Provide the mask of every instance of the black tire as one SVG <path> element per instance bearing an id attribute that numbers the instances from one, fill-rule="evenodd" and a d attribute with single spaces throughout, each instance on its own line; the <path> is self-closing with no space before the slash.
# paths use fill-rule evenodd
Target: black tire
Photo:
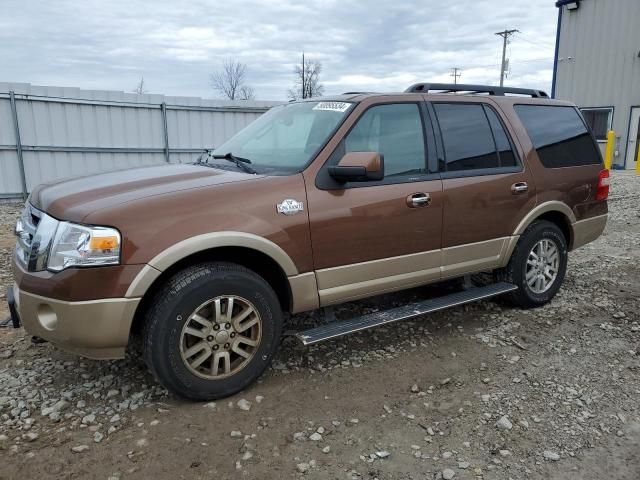
<path id="1" fill-rule="evenodd" d="M 498 271 L 499 280 L 517 285 L 518 289 L 504 296 L 510 303 L 523 308 L 536 308 L 547 304 L 557 293 L 561 286 L 565 276 L 568 258 L 567 243 L 564 234 L 558 226 L 548 221 L 540 220 L 530 225 L 521 236 L 506 267 Z M 559 262 L 557 275 L 548 289 L 541 293 L 535 293 L 526 281 L 527 261 L 530 253 L 535 245 L 543 239 L 547 239 L 555 243 L 559 253 Z"/>
<path id="2" fill-rule="evenodd" d="M 145 315 L 143 333 L 143 353 L 145 361 L 156 379 L 170 391 L 182 397 L 193 400 L 211 400 L 232 395 L 244 389 L 258 378 L 270 363 L 278 347 L 282 326 L 282 313 L 277 296 L 268 283 L 260 276 L 244 267 L 232 263 L 216 262 L 193 266 L 177 273 L 155 294 Z M 227 377 L 213 380 L 199 377 L 183 362 L 181 352 L 182 330 L 189 317 L 204 303 L 211 299 L 224 295 L 241 297 L 251 302 L 261 319 L 261 338 L 253 356 L 243 368 Z"/>

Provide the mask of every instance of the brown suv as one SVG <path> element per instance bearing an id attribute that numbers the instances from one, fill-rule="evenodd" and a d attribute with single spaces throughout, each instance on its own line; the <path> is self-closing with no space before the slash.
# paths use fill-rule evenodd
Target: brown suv
<path id="1" fill-rule="evenodd" d="M 399 94 L 354 93 L 328 98 L 305 100 L 276 107 L 194 164 L 152 166 L 50 183 L 35 187 L 15 228 L 18 241 L 14 258 L 15 283 L 8 296 L 15 325 L 23 324 L 28 332 L 84 356 L 103 360 L 123 357 L 132 332 L 141 332 L 145 360 L 159 381 L 171 391 L 194 400 L 227 396 L 249 385 L 266 369 L 280 342 L 284 312 L 295 313 L 480 272 L 493 272 L 493 281 L 441 297 L 297 333 L 300 340 L 307 344 L 385 323 L 504 293 L 515 304 L 528 309 L 548 303 L 560 288 L 567 266 L 567 252 L 599 237 L 607 220 L 608 175 L 592 135 L 574 104 L 549 99 L 540 91 L 465 85 L 418 84 Z"/>

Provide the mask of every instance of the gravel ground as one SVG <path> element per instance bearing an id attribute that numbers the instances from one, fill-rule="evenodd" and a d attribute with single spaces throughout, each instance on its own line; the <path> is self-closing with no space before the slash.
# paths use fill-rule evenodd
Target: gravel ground
<path id="1" fill-rule="evenodd" d="M 233 398 L 210 403 L 189 403 L 176 399 L 157 386 L 138 358 L 106 362 L 89 361 L 60 351 L 47 344 L 33 345 L 21 330 L 0 329 L 0 478 L 48 478 L 145 479 L 207 478 L 466 479 L 574 478 L 579 479 L 640 479 L 640 217 L 640 177 L 618 173 L 613 176 L 610 220 L 603 238 L 571 254 L 565 286 L 551 304 L 532 312 L 513 309 L 496 302 L 482 302 L 332 341 L 305 349 L 286 339 L 275 363 L 257 384 Z M 0 205 L 0 286 L 12 283 L 9 260 L 14 241 L 10 230 L 21 207 L 7 204 Z M 338 310 L 339 317 L 372 310 L 425 295 L 426 288 L 345 305 Z M 317 313 L 291 318 L 292 325 L 317 322 Z M 2 304 L 0 318 L 7 315 Z"/>

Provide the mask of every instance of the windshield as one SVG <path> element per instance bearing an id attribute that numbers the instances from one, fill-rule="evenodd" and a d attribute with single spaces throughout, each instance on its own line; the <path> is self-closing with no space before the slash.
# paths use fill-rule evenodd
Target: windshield
<path id="1" fill-rule="evenodd" d="M 234 156 L 249 159 L 253 168 L 260 173 L 280 173 L 284 174 L 298 172 L 305 168 L 341 122 L 353 104 L 346 102 L 322 101 L 320 102 L 309 102 L 295 103 L 274 107 L 213 151 L 213 155 L 225 155 L 230 153 Z"/>

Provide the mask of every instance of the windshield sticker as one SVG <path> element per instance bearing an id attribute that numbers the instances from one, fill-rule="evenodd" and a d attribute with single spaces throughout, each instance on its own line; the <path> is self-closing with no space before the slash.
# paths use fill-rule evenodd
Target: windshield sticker
<path id="1" fill-rule="evenodd" d="M 351 103 L 341 102 L 319 102 L 315 107 L 314 105 L 313 110 L 334 111 L 343 113 L 350 107 Z"/>

